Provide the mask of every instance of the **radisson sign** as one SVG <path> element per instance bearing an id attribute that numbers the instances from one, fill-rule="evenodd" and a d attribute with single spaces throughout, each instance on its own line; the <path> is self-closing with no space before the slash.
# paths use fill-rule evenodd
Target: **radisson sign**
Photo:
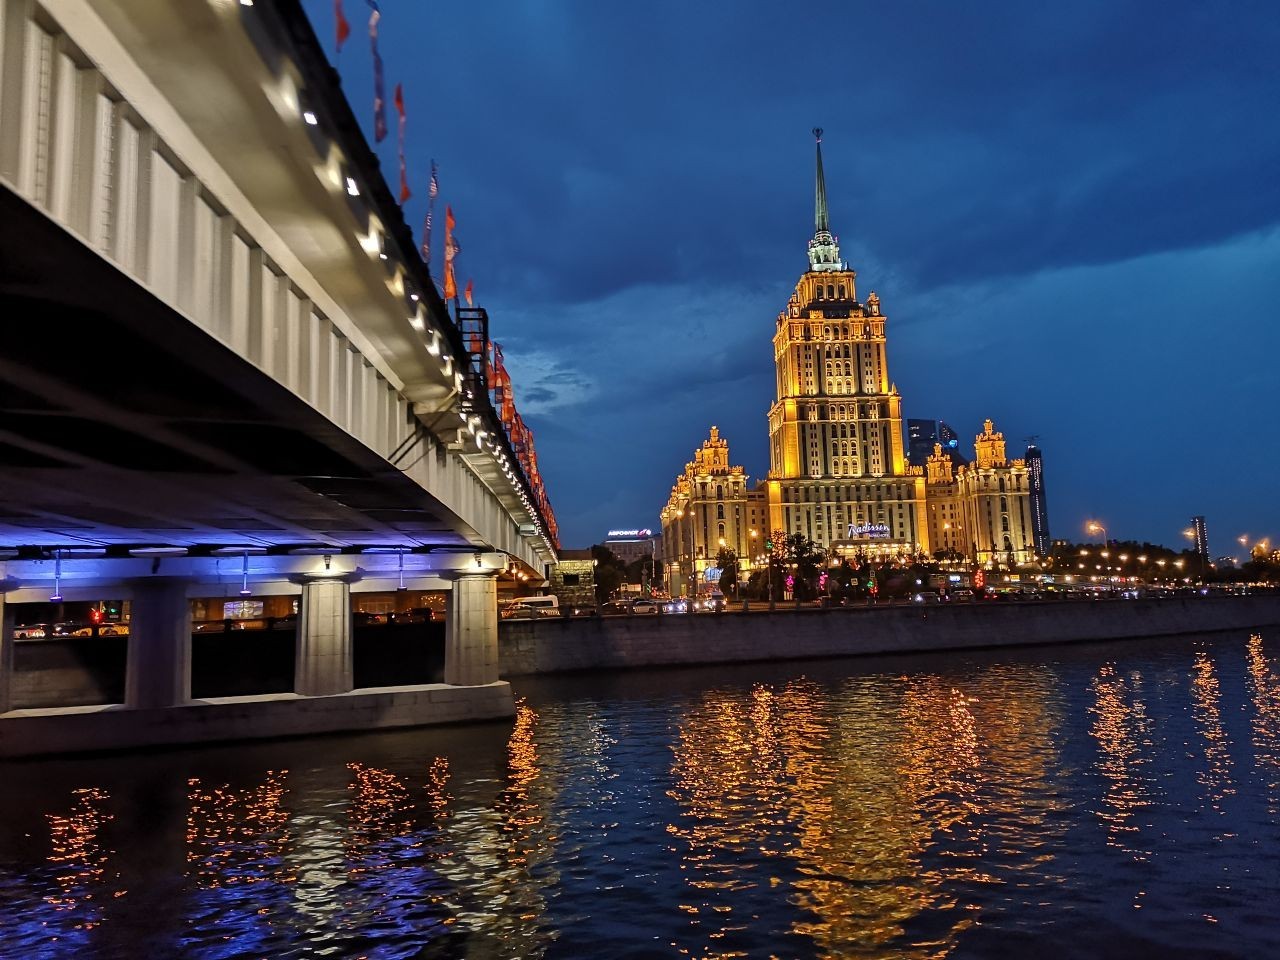
<path id="1" fill-rule="evenodd" d="M 848 539 L 866 538 L 875 539 L 888 538 L 890 534 L 889 526 L 884 523 L 852 523 L 848 525 L 847 534 Z"/>

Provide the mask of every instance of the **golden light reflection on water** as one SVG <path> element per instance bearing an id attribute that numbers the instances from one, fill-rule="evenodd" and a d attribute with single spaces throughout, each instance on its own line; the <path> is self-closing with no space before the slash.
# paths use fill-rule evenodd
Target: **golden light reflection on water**
<path id="1" fill-rule="evenodd" d="M 1280 808 L 1280 680 L 1267 659 L 1261 634 L 1252 634 L 1246 646 L 1246 660 L 1249 678 L 1249 691 L 1253 703 L 1252 724 L 1252 739 L 1256 766 L 1264 778 L 1268 791 L 1269 810 L 1274 815 Z"/>
<path id="2" fill-rule="evenodd" d="M 1041 793 L 1050 767 L 1058 762 L 1051 734 L 1058 718 L 1045 705 L 1054 680 L 1047 672 L 1030 669 L 987 672 L 966 685 L 966 692 L 938 677 L 854 679 L 836 696 L 804 680 L 776 688 L 760 684 L 747 695 L 712 690 L 683 718 L 674 746 L 672 795 L 683 814 L 668 830 L 678 842 L 689 892 L 680 908 L 689 918 L 690 943 L 673 943 L 681 952 L 699 956 L 730 956 L 754 921 L 752 905 L 790 890 L 790 900 L 805 911 L 791 931 L 811 940 L 825 956 L 943 957 L 953 949 L 959 934 L 973 923 L 977 908 L 966 889 L 999 881 L 980 865 L 988 832 L 1000 836 L 1000 861 L 1027 854 L 1044 876 L 1051 856 L 1042 851 L 1047 810 L 1060 804 L 1027 805 L 1025 792 Z"/>
<path id="3" fill-rule="evenodd" d="M 265 781 L 253 787 L 234 789 L 229 784 L 207 789 L 197 777 L 188 781 L 188 813 L 186 831 L 187 873 L 197 887 L 211 889 L 270 880 L 287 883 L 295 879 L 285 859 L 290 845 L 289 815 L 285 805 L 287 771 L 267 771 Z"/>
<path id="4" fill-rule="evenodd" d="M 1232 775 L 1231 744 L 1222 720 L 1220 686 L 1213 661 L 1204 650 L 1195 654 L 1191 681 L 1193 717 L 1200 731 L 1203 749 L 1204 764 L 1197 772 L 1197 779 L 1204 787 L 1209 805 L 1221 815 L 1226 812 L 1221 804 L 1224 798 L 1235 793 Z"/>
<path id="5" fill-rule="evenodd" d="M 1097 770 L 1105 782 L 1104 796 L 1096 814 L 1107 827 L 1107 844 L 1128 852 L 1137 860 L 1147 860 L 1151 854 L 1149 843 L 1141 839 L 1141 826 L 1137 821 L 1140 814 L 1153 806 L 1153 788 L 1148 768 L 1151 761 L 1152 744 L 1151 739 L 1152 725 L 1141 696 L 1142 677 L 1136 670 L 1126 678 L 1118 673 L 1113 663 L 1101 665 L 1092 685 L 1094 704 L 1089 708 L 1093 718 L 1090 729 L 1100 751 Z"/>
<path id="6" fill-rule="evenodd" d="M 115 876 L 107 868 L 113 852 L 104 846 L 101 837 L 102 828 L 115 817 L 105 810 L 111 796 L 105 791 L 95 787 L 74 790 L 75 802 L 66 813 L 51 813 L 44 815 L 50 831 L 50 850 L 46 860 L 53 869 L 58 891 L 45 897 L 45 902 L 56 911 L 73 911 L 79 908 L 88 908 L 82 920 L 76 924 L 76 929 L 91 930 L 100 922 L 102 910 L 101 902 L 104 884 Z M 115 896 L 122 896 L 125 891 L 115 891 Z"/>

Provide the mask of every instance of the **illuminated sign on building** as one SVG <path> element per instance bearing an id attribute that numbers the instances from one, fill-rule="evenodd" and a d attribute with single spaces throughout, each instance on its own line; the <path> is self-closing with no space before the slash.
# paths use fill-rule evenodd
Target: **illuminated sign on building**
<path id="1" fill-rule="evenodd" d="M 722 573 L 722 569 L 717 567 L 707 567 L 704 571 L 704 578 L 707 583 L 717 582 L 721 579 Z"/>
<path id="2" fill-rule="evenodd" d="M 882 523 L 850 523 L 848 527 L 847 537 L 851 539 L 858 538 L 888 538 L 890 534 L 889 525 Z"/>
<path id="3" fill-rule="evenodd" d="M 608 539 L 642 539 L 652 537 L 652 530 L 647 528 L 641 529 L 617 529 L 608 531 L 607 535 Z"/>

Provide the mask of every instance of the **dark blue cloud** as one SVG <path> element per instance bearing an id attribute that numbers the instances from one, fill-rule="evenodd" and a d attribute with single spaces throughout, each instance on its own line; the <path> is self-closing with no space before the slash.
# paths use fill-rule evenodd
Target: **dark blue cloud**
<path id="1" fill-rule="evenodd" d="M 440 160 L 442 195 L 458 213 L 462 258 L 511 360 L 568 542 L 588 542 L 609 525 L 651 525 L 674 476 L 713 421 L 729 436 L 736 457 L 758 476 L 766 461 L 765 413 L 773 395 L 772 322 L 802 267 L 812 220 L 811 125 L 823 125 L 833 224 L 866 292 L 876 288 L 891 319 L 891 364 L 909 415 L 941 415 L 971 433 L 991 414 L 1013 435 L 1041 433 L 1066 536 L 1085 512 L 1133 513 L 1134 535 L 1170 538 L 1190 512 L 1221 513 L 1221 548 L 1247 527 L 1280 526 L 1276 507 L 1243 499 L 1218 508 L 1222 463 L 1254 477 L 1276 471 L 1278 456 L 1245 436 L 1246 413 L 1280 400 L 1262 361 L 1274 353 L 1275 233 L 1280 214 L 1280 131 L 1273 110 L 1280 97 L 1280 4 L 1129 3 L 827 5 L 820 17 L 780 3 L 432 5 L 384 0 L 382 48 L 390 85 L 403 80 L 410 111 L 409 148 L 419 186 L 429 157 Z M 371 82 L 361 3 L 346 2 L 354 33 L 337 64 L 358 114 L 367 119 Z M 1154 456 L 1143 437 L 1194 444 L 1197 454 L 1138 493 L 1118 477 L 1146 476 Z M 330 2 L 306 0 L 321 37 L 332 37 Z M 426 192 L 419 187 L 407 214 L 420 224 Z M 597 459 L 626 465 L 626 473 L 600 476 Z M 391 141 L 381 147 L 385 169 L 395 171 Z"/>

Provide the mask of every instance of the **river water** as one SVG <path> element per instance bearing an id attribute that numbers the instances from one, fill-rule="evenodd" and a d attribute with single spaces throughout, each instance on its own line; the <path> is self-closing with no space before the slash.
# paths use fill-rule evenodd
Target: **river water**
<path id="1" fill-rule="evenodd" d="M 806 662 L 539 680 L 516 685 L 521 704 L 515 723 L 0 765 L 0 957 L 39 957 L 763 957 L 1249 957 L 1280 956 L 1280 630 L 998 653 Z"/>

